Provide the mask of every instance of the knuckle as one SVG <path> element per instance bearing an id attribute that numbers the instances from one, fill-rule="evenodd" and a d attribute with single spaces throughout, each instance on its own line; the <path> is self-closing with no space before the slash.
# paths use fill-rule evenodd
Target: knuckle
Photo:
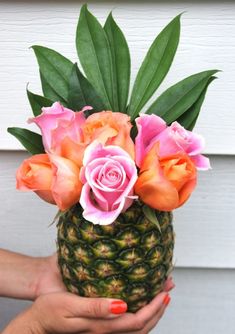
<path id="1" fill-rule="evenodd" d="M 91 304 L 90 305 L 90 314 L 95 316 L 96 317 L 100 317 L 102 314 L 102 305 L 101 301 L 98 300 L 96 301 Z"/>

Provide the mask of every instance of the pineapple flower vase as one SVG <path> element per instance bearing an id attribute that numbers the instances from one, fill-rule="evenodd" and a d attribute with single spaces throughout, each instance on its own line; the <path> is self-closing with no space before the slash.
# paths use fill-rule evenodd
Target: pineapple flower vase
<path id="1" fill-rule="evenodd" d="M 8 128 L 9 132 L 19 140 L 31 155 L 17 170 L 17 189 L 34 192 L 45 201 L 58 206 L 58 261 L 64 283 L 69 291 L 85 297 L 107 297 L 120 298 L 127 302 L 129 311 L 134 312 L 152 300 L 163 288 L 164 283 L 172 269 L 174 238 L 172 223 L 172 211 L 186 202 L 197 185 L 197 169 L 206 170 L 210 168 L 209 159 L 200 153 L 204 148 L 204 139 L 192 131 L 196 123 L 208 86 L 215 78 L 216 69 L 197 73 L 183 79 L 166 90 L 147 108 L 147 103 L 160 85 L 169 70 L 178 46 L 181 14 L 173 19 L 160 33 L 153 42 L 137 74 L 132 91 L 129 93 L 130 73 L 130 57 L 127 40 L 110 13 L 103 27 L 84 5 L 81 10 L 77 28 L 76 43 L 79 60 L 85 75 L 80 70 L 79 66 L 52 49 L 36 45 L 32 47 L 39 65 L 43 96 L 26 90 L 34 116 L 28 120 L 39 127 L 41 134 L 17 127 Z"/>
<path id="2" fill-rule="evenodd" d="M 82 207 L 78 204 L 60 217 L 58 224 L 58 258 L 64 283 L 69 291 L 85 297 L 109 297 L 121 299 L 127 301 L 129 312 L 134 312 L 149 302 L 163 289 L 163 285 L 172 267 L 172 262 L 174 242 L 174 237 L 171 212 L 156 211 L 158 225 L 147 218 L 143 211 L 143 203 L 137 201 L 125 212 L 120 214 L 112 224 L 103 226 L 97 225 L 85 220 L 82 215 Z"/>

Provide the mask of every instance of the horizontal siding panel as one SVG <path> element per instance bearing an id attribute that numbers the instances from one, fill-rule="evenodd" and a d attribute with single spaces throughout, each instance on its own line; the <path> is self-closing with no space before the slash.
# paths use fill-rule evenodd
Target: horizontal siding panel
<path id="1" fill-rule="evenodd" d="M 184 269 L 176 269 L 173 274 L 174 279 L 176 286 L 175 290 L 171 293 L 172 299 L 166 312 L 163 318 L 159 324 L 150 334 L 167 334 L 171 333 L 178 334 L 219 334 L 223 333 L 230 334 L 234 334 L 235 330 L 235 319 L 234 315 L 235 299 L 235 283 L 234 285 L 235 274 L 235 270 L 206 270 Z"/>
<path id="2" fill-rule="evenodd" d="M 235 319 L 234 315 L 235 303 L 235 270 L 216 270 L 182 269 L 175 269 L 173 275 L 176 287 L 171 294 L 172 299 L 166 311 L 164 316 L 158 325 L 151 333 L 155 334 L 159 333 L 164 334 L 174 333 L 175 334 L 219 334 L 223 333 L 230 334 L 234 334 L 235 330 Z M 28 302 L 0 298 L 0 330 L 19 312 L 28 306 Z"/>
<path id="3" fill-rule="evenodd" d="M 136 74 L 139 66 L 150 44 L 154 37 L 172 17 L 181 12 L 186 11 L 182 18 L 182 37 L 178 53 L 175 60 L 174 65 L 160 91 L 186 76 L 210 68 L 217 68 L 223 70 L 219 75 L 219 80 L 215 81 L 210 89 L 200 118 L 197 127 L 198 132 L 205 136 L 207 143 L 206 152 L 212 154 L 235 154 L 235 102 L 234 97 L 235 59 L 235 2 L 199 2 L 195 3 L 181 2 L 128 2 L 120 1 L 114 2 L 93 2 L 90 7 L 102 22 L 112 8 L 115 17 L 127 36 L 132 56 L 132 79 Z M 40 93 L 38 70 L 33 53 L 28 47 L 34 44 L 41 44 L 55 49 L 76 62 L 76 57 L 74 37 L 77 20 L 81 2 L 55 1 L 46 3 L 39 1 L 30 2 L 0 1 L 0 38 L 1 42 L 0 59 L 1 67 L 0 98 L 0 149 L 21 149 L 20 144 L 5 131 L 8 126 L 25 126 L 26 120 L 30 115 L 30 110 L 25 93 L 26 83 L 30 83 L 30 90 Z"/>
<path id="4" fill-rule="evenodd" d="M 184 207 L 176 210 L 174 216 L 174 225 L 176 234 L 175 267 L 182 267 L 235 268 L 235 226 L 234 222 L 235 202 L 235 157 L 229 156 L 212 156 L 211 161 L 213 168 L 210 172 L 199 173 L 198 188 Z M 55 226 L 48 227 L 56 213 L 56 208 L 40 200 L 35 194 L 15 191 L 15 172 L 20 163 L 27 155 L 22 152 L 0 152 L 0 183 L 1 187 L 0 196 L 0 247 L 37 255 L 46 255 L 55 250 L 55 243 L 56 233 Z"/>

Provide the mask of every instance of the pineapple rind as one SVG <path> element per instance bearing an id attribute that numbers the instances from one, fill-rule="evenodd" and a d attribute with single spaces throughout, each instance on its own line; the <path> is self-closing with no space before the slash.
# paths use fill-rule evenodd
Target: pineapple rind
<path id="1" fill-rule="evenodd" d="M 143 203 L 136 201 L 127 211 L 119 216 L 115 222 L 108 226 L 95 225 L 85 220 L 82 215 L 82 209 L 80 205 L 76 205 L 60 217 L 58 224 L 58 261 L 64 283 L 70 292 L 87 297 L 108 297 L 122 299 L 128 303 L 128 312 L 135 312 L 148 303 L 162 290 L 165 281 L 172 268 L 172 263 L 174 244 L 174 233 L 172 223 L 172 213 L 156 211 L 156 215 L 161 229 L 146 218 L 142 210 Z"/>

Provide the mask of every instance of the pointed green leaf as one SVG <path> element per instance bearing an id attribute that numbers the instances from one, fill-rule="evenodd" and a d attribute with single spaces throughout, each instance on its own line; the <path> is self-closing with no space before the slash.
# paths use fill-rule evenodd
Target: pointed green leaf
<path id="1" fill-rule="evenodd" d="M 47 84 L 56 92 L 56 94 L 66 101 L 67 101 L 69 80 L 73 64 L 72 62 L 57 52 L 51 49 L 44 47 L 36 45 L 32 47 L 35 53 L 39 65 L 40 71 Z M 47 93 L 47 85 L 43 87 L 44 96 L 51 98 L 50 89 Z"/>
<path id="2" fill-rule="evenodd" d="M 205 88 L 210 77 L 218 71 L 216 70 L 211 70 L 207 71 L 204 71 L 190 76 L 182 80 L 169 88 L 164 92 L 160 96 L 150 107 L 146 112 L 148 114 L 155 114 L 163 118 L 169 124 L 176 120 L 178 118 L 195 103 Z"/>
<path id="3" fill-rule="evenodd" d="M 190 125 L 189 125 L 187 129 L 190 131 L 192 131 L 196 124 L 197 119 L 196 117 Z"/>
<path id="4" fill-rule="evenodd" d="M 159 86 L 165 77 L 169 70 L 175 55 L 179 41 L 180 31 L 180 14 L 170 22 L 155 39 L 150 48 L 140 68 L 135 81 L 134 85 L 128 110 L 128 113 L 131 117 L 133 121 L 136 118 L 143 107 L 151 97 L 156 90 Z"/>
<path id="5" fill-rule="evenodd" d="M 83 76 L 78 67 L 77 64 L 74 64 L 71 75 L 69 85 L 68 103 L 68 107 L 74 110 L 80 110 L 85 106 L 92 106 L 94 111 L 101 111 L 105 109 L 105 107 L 101 99 L 98 95 L 93 87 L 85 77 Z"/>
<path id="6" fill-rule="evenodd" d="M 27 93 L 28 99 L 30 103 L 33 113 L 35 117 L 41 114 L 41 111 L 42 107 L 48 107 L 52 105 L 53 103 L 54 102 L 47 98 L 46 98 L 43 96 L 38 95 L 31 92 L 27 89 Z"/>
<path id="7" fill-rule="evenodd" d="M 161 232 L 161 228 L 155 212 L 155 210 L 147 205 L 144 205 L 143 208 L 143 212 L 147 219 L 152 223 L 156 225 L 160 232 Z"/>
<path id="8" fill-rule="evenodd" d="M 58 101 L 63 102 L 64 105 L 66 103 L 64 99 L 59 95 L 55 92 L 55 91 L 48 83 L 40 71 L 40 76 L 42 89 L 44 96 L 48 98 L 54 102 Z"/>
<path id="9" fill-rule="evenodd" d="M 116 82 L 116 89 L 114 92 L 114 99 L 117 100 L 117 109 L 114 111 L 126 112 L 127 103 L 129 90 L 130 78 L 130 55 L 128 45 L 124 35 L 121 30 L 116 23 L 112 16 L 111 12 L 107 19 L 105 24 L 104 29 L 106 33 L 110 44 L 112 56 L 114 79 Z"/>
<path id="10" fill-rule="evenodd" d="M 113 100 L 114 85 L 113 80 L 111 51 L 109 43 L 104 30 L 98 21 L 88 10 L 86 5 L 83 5 L 81 10 L 77 28 L 76 41 L 77 50 L 80 61 L 87 78 L 96 90 L 100 97 L 101 97 L 106 109 L 114 109 Z"/>
<path id="11" fill-rule="evenodd" d="M 204 89 L 195 103 L 178 118 L 177 121 L 178 122 L 185 128 L 191 131 L 192 131 L 195 125 L 201 109 L 202 104 L 205 98 L 205 97 L 208 87 L 212 81 L 213 81 L 217 78 L 215 76 L 211 76 L 213 77 L 210 77 Z"/>
<path id="12" fill-rule="evenodd" d="M 34 155 L 35 154 L 45 153 L 42 141 L 42 136 L 27 129 L 25 129 L 17 127 L 12 127 L 7 129 L 9 133 L 16 137 L 27 150 L 29 152 Z"/>

